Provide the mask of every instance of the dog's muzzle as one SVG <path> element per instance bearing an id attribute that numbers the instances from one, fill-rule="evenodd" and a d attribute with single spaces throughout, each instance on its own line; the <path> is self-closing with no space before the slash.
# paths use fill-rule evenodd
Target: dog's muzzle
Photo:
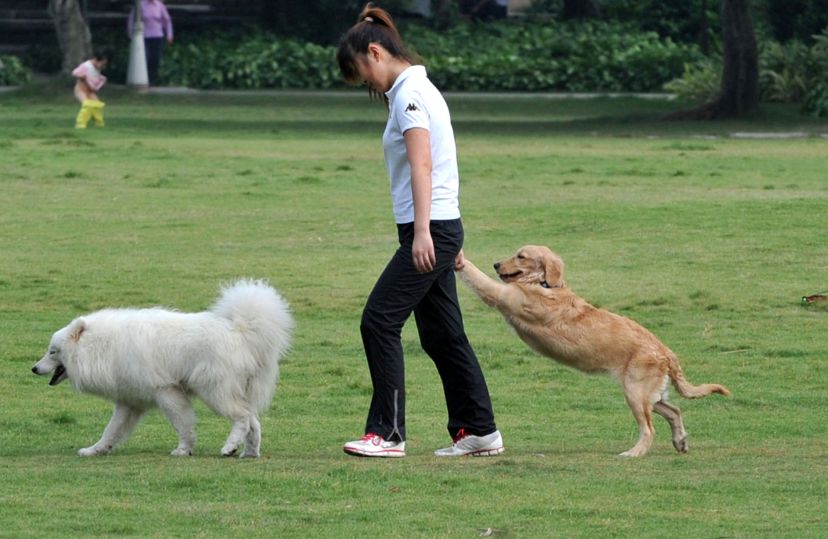
<path id="1" fill-rule="evenodd" d="M 66 369 L 62 364 L 58 364 L 53 373 L 52 377 L 49 382 L 50 387 L 58 384 L 67 378 Z M 38 368 L 39 367 L 35 366 L 32 368 L 32 372 L 37 375 L 48 374 L 39 372 Z"/>

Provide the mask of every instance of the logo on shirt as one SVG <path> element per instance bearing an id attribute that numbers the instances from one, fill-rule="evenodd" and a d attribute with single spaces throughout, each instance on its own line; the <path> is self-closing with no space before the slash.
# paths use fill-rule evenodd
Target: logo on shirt
<path id="1" fill-rule="evenodd" d="M 405 110 L 405 112 L 414 111 L 418 111 L 420 110 L 414 103 L 410 103 Z"/>

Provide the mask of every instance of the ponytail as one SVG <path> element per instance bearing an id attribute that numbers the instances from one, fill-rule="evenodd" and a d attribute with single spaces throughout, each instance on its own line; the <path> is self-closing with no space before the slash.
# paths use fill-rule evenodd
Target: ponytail
<path id="1" fill-rule="evenodd" d="M 360 14 L 356 23 L 345 33 L 340 42 L 337 52 L 337 60 L 343 79 L 350 84 L 361 83 L 357 67 L 358 55 L 367 55 L 369 44 L 374 43 L 381 45 L 392 57 L 412 63 L 416 63 L 414 59 L 406 50 L 401 37 L 389 13 L 369 2 L 365 6 Z"/>

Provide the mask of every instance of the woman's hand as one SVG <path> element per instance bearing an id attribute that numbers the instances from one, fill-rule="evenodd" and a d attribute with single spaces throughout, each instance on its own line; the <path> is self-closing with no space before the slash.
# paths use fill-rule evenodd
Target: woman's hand
<path id="1" fill-rule="evenodd" d="M 436 263 L 436 256 L 433 241 L 429 232 L 425 231 L 420 233 L 415 233 L 412 249 L 412 254 L 414 265 L 418 272 L 425 273 L 432 271 Z"/>

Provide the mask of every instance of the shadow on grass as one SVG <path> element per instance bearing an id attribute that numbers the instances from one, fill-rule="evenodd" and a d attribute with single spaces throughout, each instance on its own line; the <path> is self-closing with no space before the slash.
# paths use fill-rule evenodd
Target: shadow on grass
<path id="1" fill-rule="evenodd" d="M 73 129 L 71 118 L 5 118 L 3 131 L 14 133 L 14 138 L 48 139 L 63 138 L 81 139 L 120 133 L 163 138 L 171 138 L 190 135 L 207 138 L 272 138 L 277 139 L 293 137 L 310 138 L 337 138 L 345 136 L 381 136 L 384 126 L 381 122 L 308 120 L 285 121 L 214 119 L 190 119 L 120 118 L 111 114 L 106 128 L 102 129 L 92 126 L 83 131 Z M 636 137 L 647 136 L 662 137 L 695 135 L 704 136 L 727 136 L 730 131 L 757 129 L 753 124 L 737 123 L 726 124 L 678 123 L 661 122 L 657 117 L 639 116 L 606 117 L 563 120 L 511 121 L 456 120 L 452 123 L 458 136 L 483 136 L 491 138 L 523 136 L 528 137 L 585 136 L 608 137 Z"/>
<path id="2" fill-rule="evenodd" d="M 655 116 L 638 115 L 634 116 L 613 116 L 560 120 L 513 121 L 455 120 L 453 124 L 457 136 L 484 136 L 491 139 L 516 137 L 554 137 L 573 136 L 616 137 L 728 137 L 734 132 L 764 131 L 775 132 L 798 131 L 804 136 L 825 136 L 828 132 L 824 126 L 807 127 L 800 124 L 793 126 L 770 122 L 735 121 L 724 123 L 666 122 Z M 306 120 L 288 121 L 207 119 L 201 120 L 185 119 L 118 118 L 112 116 L 105 132 L 143 132 L 150 136 L 160 138 L 188 135 L 209 138 L 246 137 L 257 138 L 339 138 L 345 136 L 381 136 L 384 126 L 383 122 L 353 121 Z M 54 133 L 44 133 L 44 127 L 71 131 L 71 123 L 64 120 L 36 121 L 8 119 L 4 122 L 8 129 L 14 131 L 15 137 L 32 138 L 53 137 Z M 87 131 L 96 131 L 93 126 Z"/>

